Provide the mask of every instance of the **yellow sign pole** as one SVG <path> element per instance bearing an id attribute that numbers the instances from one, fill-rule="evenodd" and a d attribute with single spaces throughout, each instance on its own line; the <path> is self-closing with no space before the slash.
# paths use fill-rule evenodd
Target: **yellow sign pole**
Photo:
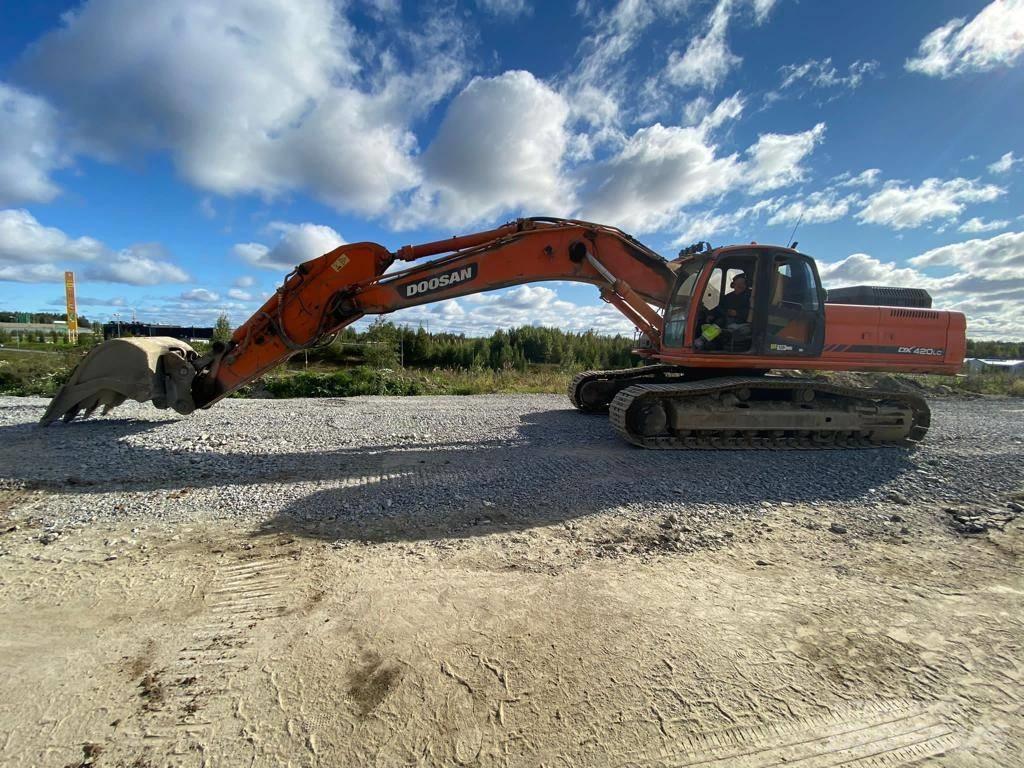
<path id="1" fill-rule="evenodd" d="M 74 274 L 72 271 L 65 271 L 65 278 L 66 300 L 67 324 L 68 342 L 73 345 L 77 344 L 78 338 L 77 312 L 75 295 Z"/>

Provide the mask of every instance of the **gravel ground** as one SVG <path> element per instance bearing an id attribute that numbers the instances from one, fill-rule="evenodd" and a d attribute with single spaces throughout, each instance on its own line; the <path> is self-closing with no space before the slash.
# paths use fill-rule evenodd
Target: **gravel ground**
<path id="1" fill-rule="evenodd" d="M 1024 402 L 1004 399 L 938 399 L 933 404 L 933 426 L 923 445 L 915 450 L 884 449 L 811 452 L 659 452 L 638 450 L 619 441 L 604 417 L 575 413 L 561 395 L 529 395 L 298 400 L 228 400 L 185 419 L 132 402 L 104 418 L 40 428 L 35 424 L 47 401 L 39 398 L 0 398 L 0 479 L 10 488 L 42 489 L 32 511 L 53 529 L 99 521 L 132 523 L 233 518 L 260 525 L 278 519 L 332 522 L 343 534 L 372 539 L 375 526 L 386 525 L 389 537 L 422 538 L 472 532 L 482 522 L 527 527 L 544 520 L 565 520 L 607 512 L 639 520 L 655 512 L 675 512 L 694 522 L 748 517 L 774 504 L 821 507 L 844 525 L 851 523 L 849 508 L 886 509 L 894 504 L 923 505 L 966 504 L 1004 508 L 1007 498 L 1020 489 Z"/>
<path id="2" fill-rule="evenodd" d="M 858 768 L 922 764 L 967 768 L 1024 767 L 1024 661 L 1024 518 L 1022 400 L 937 398 L 932 431 L 920 448 L 809 452 L 655 452 L 624 445 L 603 417 L 578 414 L 560 396 L 227 400 L 213 410 L 182 419 L 136 404 L 91 421 L 39 429 L 44 399 L 0 398 L 0 739 L 3 765 L 162 766 L 472 765 L 502 767 L 548 765 L 840 765 Z"/>

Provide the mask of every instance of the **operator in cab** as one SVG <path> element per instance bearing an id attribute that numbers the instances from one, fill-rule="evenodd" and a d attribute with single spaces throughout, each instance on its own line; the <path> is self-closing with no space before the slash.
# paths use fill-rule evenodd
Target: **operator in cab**
<path id="1" fill-rule="evenodd" d="M 730 283 L 731 291 L 720 298 L 718 305 L 708 313 L 703 325 L 701 335 L 695 340 L 695 347 L 699 350 L 713 350 L 726 348 L 740 352 L 750 350 L 750 330 L 749 321 L 751 305 L 751 294 L 745 273 L 739 273 L 733 277 Z M 723 335 L 723 331 L 729 332 Z"/>
<path id="2" fill-rule="evenodd" d="M 709 315 L 709 320 L 725 328 L 748 323 L 751 304 L 751 295 L 745 274 L 741 273 L 734 276 L 730 284 L 731 291 L 722 297 L 718 305 Z"/>

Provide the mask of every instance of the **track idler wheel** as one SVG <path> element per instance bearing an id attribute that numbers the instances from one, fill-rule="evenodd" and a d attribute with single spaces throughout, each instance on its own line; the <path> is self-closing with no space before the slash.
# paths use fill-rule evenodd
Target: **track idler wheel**
<path id="1" fill-rule="evenodd" d="M 579 388 L 578 397 L 580 402 L 587 410 L 605 410 L 619 389 L 614 381 L 596 379 L 585 383 Z"/>
<path id="2" fill-rule="evenodd" d="M 645 437 L 651 437 L 668 433 L 668 417 L 662 402 L 652 399 L 641 402 L 635 407 L 630 419 L 633 431 Z"/>

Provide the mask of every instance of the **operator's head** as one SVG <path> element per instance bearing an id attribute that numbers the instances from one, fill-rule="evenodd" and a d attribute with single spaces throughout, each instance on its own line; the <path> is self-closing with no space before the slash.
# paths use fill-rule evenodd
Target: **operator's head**
<path id="1" fill-rule="evenodd" d="M 735 293 L 740 293 L 746 291 L 747 287 L 747 279 L 745 274 L 741 273 L 733 277 L 730 284 Z"/>

